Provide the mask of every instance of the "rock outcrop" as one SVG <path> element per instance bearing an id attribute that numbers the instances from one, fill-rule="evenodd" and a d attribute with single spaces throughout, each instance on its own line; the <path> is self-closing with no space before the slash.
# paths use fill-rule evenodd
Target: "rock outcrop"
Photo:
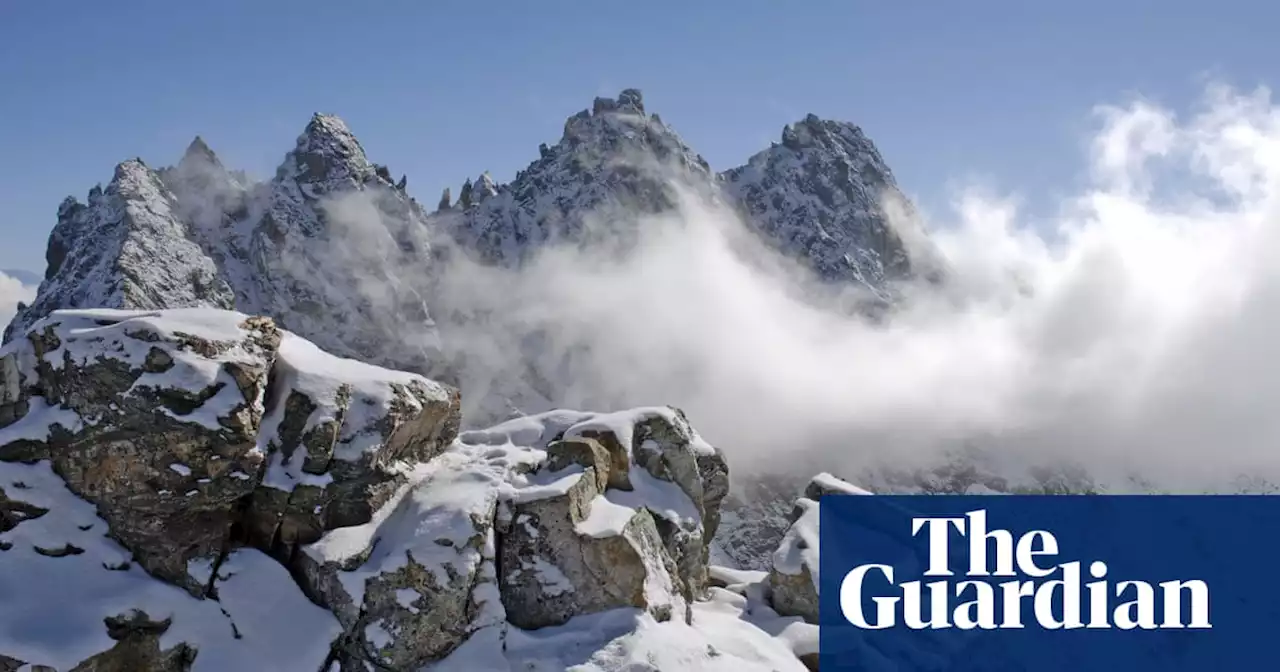
<path id="1" fill-rule="evenodd" d="M 828 495 L 869 495 L 869 492 L 826 473 L 814 477 L 796 502 L 790 517 L 790 525 L 773 557 L 768 577 L 772 606 L 780 615 L 799 616 L 816 625 L 819 618 L 819 530 L 821 498 Z"/>
<path id="2" fill-rule="evenodd" d="M 607 414 L 556 411 L 458 435 L 458 391 L 432 380 L 333 356 L 264 318 L 208 308 L 165 311 L 57 310 L 0 351 L 0 595 L 40 627 L 27 630 L 8 608 L 0 616 L 0 663 L 66 670 L 163 672 L 238 669 L 418 670 L 428 665 L 500 670 L 503 647 L 529 641 L 521 630 L 573 627 L 583 619 L 635 618 L 634 631 L 679 627 L 695 634 L 702 621 L 742 612 L 743 638 L 762 650 L 742 654 L 749 660 L 771 659 L 770 669 L 794 669 L 803 653 L 746 618 L 746 606 L 711 587 L 708 554 L 729 482 L 724 455 L 704 441 L 678 409 L 659 407 Z M 475 667 L 473 655 L 485 645 L 501 662 Z M 35 574 L 54 581 L 22 581 Z M 46 632 L 63 633 L 50 645 Z"/>

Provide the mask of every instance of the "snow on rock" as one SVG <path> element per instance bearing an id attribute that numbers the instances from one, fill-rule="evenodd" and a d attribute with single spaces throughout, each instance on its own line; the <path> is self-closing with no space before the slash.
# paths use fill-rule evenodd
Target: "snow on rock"
<path id="1" fill-rule="evenodd" d="M 206 589 L 185 574 L 188 559 L 219 553 L 239 501 L 253 490 L 253 482 L 231 476 L 235 473 L 258 474 L 263 461 L 256 440 L 270 370 L 281 335 L 270 320 L 210 309 L 181 309 L 148 312 L 98 309 L 60 311 L 32 326 L 23 338 L 10 342 L 0 352 L 5 369 L 18 372 L 17 396 L 1 414 L 17 420 L 0 428 L 0 456 L 27 461 L 49 459 L 74 492 L 96 504 L 117 538 L 135 552 L 139 563 L 153 573 L 199 592 Z"/>
<path id="2" fill-rule="evenodd" d="M 774 554 L 768 577 L 773 608 L 782 614 L 800 616 L 810 623 L 818 623 L 819 575 L 820 562 L 819 542 L 820 500 L 825 495 L 867 495 L 871 493 L 824 472 L 814 477 L 796 503 L 790 518 L 791 524 Z"/>
<path id="3" fill-rule="evenodd" d="M 908 215 L 910 207 L 877 149 L 857 125 L 810 116 L 783 129 L 781 142 L 751 157 L 746 165 L 724 172 L 725 187 L 746 212 L 745 222 L 776 248 L 801 261 L 824 280 L 857 285 L 869 291 L 876 299 L 887 302 L 893 299 L 891 283 L 919 273 L 936 273 L 936 257 L 909 215 L 891 219 L 888 208 L 897 205 Z"/>
<path id="4" fill-rule="evenodd" d="M 471 617 L 476 608 L 476 587 L 490 577 L 493 558 L 493 524 L 500 483 L 509 464 L 500 460 L 492 460 L 458 445 L 422 466 L 366 524 L 336 529 L 304 548 L 294 561 L 295 575 L 302 575 L 304 589 L 336 614 L 347 630 L 342 653 L 352 660 L 363 660 L 395 669 L 411 669 L 443 656 L 464 641 L 474 627 Z M 386 642 L 368 636 L 370 632 L 391 634 Z"/>
<path id="5" fill-rule="evenodd" d="M 479 632 L 447 658 L 425 668 L 422 672 L 470 672 L 477 669 L 498 672 L 622 672 L 628 670 L 678 670 L 692 672 L 804 672 L 807 668 L 800 657 L 816 652 L 817 628 L 794 618 L 779 617 L 766 604 L 713 588 L 707 600 L 692 604 L 690 619 L 658 620 L 643 610 L 621 608 L 594 614 L 576 616 L 564 624 L 531 631 L 509 628 L 504 632 L 495 627 Z"/>
<path id="6" fill-rule="evenodd" d="M 553 146 L 542 145 L 539 158 L 519 173 L 511 183 L 495 187 L 485 180 L 464 184 L 458 211 L 441 212 L 440 220 L 464 247 L 485 261 L 517 266 L 543 245 L 566 241 L 580 242 L 604 231 L 597 224 L 626 239 L 627 227 L 638 214 L 673 210 L 677 201 L 670 176 L 677 175 L 689 183 L 712 188 L 716 180 L 706 161 L 687 146 L 678 135 L 655 115 L 646 114 L 640 91 L 626 88 L 616 99 L 596 98 L 591 109 L 586 109 L 566 119 L 561 140 Z"/>
<path id="7" fill-rule="evenodd" d="M 394 371 L 329 354 L 303 338 L 287 333 L 282 338 L 273 373 L 272 394 L 257 442 L 268 458 L 262 486 L 255 494 L 249 524 L 258 545 L 290 558 L 296 545 L 314 542 L 327 530 L 364 524 L 407 480 L 414 465 L 434 458 L 452 442 L 458 431 L 460 398 L 457 390 L 416 374 Z"/>
<path id="8" fill-rule="evenodd" d="M 536 628 L 565 623 L 575 615 L 593 613 L 626 606 L 646 609 L 661 621 L 683 612 L 686 605 L 676 589 L 676 566 L 665 550 L 655 522 L 647 509 L 622 506 L 608 501 L 599 488 L 598 471 L 609 469 L 607 462 L 599 461 L 589 467 L 550 473 L 556 482 L 568 482 L 568 487 L 556 489 L 540 488 L 537 496 L 516 497 L 508 503 L 511 526 L 503 531 L 498 566 L 501 596 L 509 621 L 519 627 Z M 554 569 L 553 582 L 548 580 L 549 572 L 536 570 L 542 566 Z"/>
<path id="9" fill-rule="evenodd" d="M 35 301 L 20 309 L 4 333 L 4 343 L 21 336 L 36 322 L 54 310 L 68 308 L 96 308 L 145 309 L 195 307 L 232 308 L 234 296 L 209 256 L 191 238 L 190 226 L 179 214 L 175 195 L 140 158 L 120 163 L 106 189 L 95 187 L 89 192 L 87 205 L 69 196 L 58 209 L 58 220 L 50 236 L 46 253 L 47 269 Z"/>
<path id="10" fill-rule="evenodd" d="M 108 537 L 108 522 L 97 515 L 93 505 L 75 496 L 46 460 L 29 464 L 0 462 L 0 602 L 0 663 L 7 660 L 56 669 L 181 670 L 220 672 L 224 670 L 307 671 L 320 669 L 340 628 L 332 615 L 311 603 L 297 590 L 284 568 L 255 550 L 238 550 L 220 564 L 215 599 L 198 599 L 181 589 L 150 576 L 132 560 L 130 552 Z M 92 659 L 86 668 L 75 667 Z"/>

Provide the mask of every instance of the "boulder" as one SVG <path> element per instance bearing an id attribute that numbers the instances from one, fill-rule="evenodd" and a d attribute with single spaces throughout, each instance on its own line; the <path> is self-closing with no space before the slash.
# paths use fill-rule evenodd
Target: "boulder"
<path id="1" fill-rule="evenodd" d="M 105 622 L 108 636 L 117 643 L 110 649 L 89 658 L 72 668 L 70 672 L 187 672 L 191 670 L 197 654 L 195 649 L 184 643 L 180 643 L 166 650 L 161 650 L 160 637 L 171 627 L 172 619 L 154 620 L 141 610 L 134 610 L 128 613 L 106 618 Z"/>
<path id="2" fill-rule="evenodd" d="M 701 439 L 680 409 L 660 407 L 599 415 L 568 428 L 564 433 L 565 438 L 580 437 L 594 439 L 610 457 L 608 484 L 610 488 L 635 494 L 618 496 L 629 504 L 649 509 L 665 546 L 677 565 L 680 589 L 686 600 L 692 600 L 706 592 L 710 543 L 719 525 L 721 505 L 729 490 L 729 471 L 722 452 Z M 674 494 L 666 484 L 675 485 L 679 492 Z"/>
<path id="3" fill-rule="evenodd" d="M 667 553 L 653 516 L 646 509 L 623 506 L 605 497 L 598 484 L 608 481 L 597 472 L 608 468 L 602 451 L 578 453 L 585 458 L 597 460 L 595 466 L 574 465 L 558 471 L 543 470 L 532 484 L 516 492 L 509 501 L 498 561 L 499 587 L 509 623 L 527 629 L 563 624 L 574 616 L 631 606 L 649 611 L 659 621 L 669 620 L 678 609 L 683 616 L 686 604 L 678 591 L 679 580 L 675 563 Z"/>
<path id="4" fill-rule="evenodd" d="M 484 592 L 477 587 L 492 579 L 494 544 L 492 525 L 497 501 L 500 471 L 461 452 L 444 453 L 414 474 L 366 524 L 333 530 L 316 542 L 300 549 L 292 568 L 310 597 L 333 612 L 345 629 L 339 647 L 345 670 L 368 662 L 375 669 L 414 669 L 448 654 L 474 630 L 473 617 L 480 608 Z"/>
<path id="5" fill-rule="evenodd" d="M 0 351 L 0 369 L 11 422 L 0 431 L 0 458 L 27 461 L 48 459 L 73 492 L 95 504 L 113 533 L 148 571 L 198 593 L 206 588 L 187 575 L 186 566 L 191 559 L 218 555 L 224 545 L 241 500 L 252 492 L 263 463 L 257 437 L 268 379 L 282 335 L 271 321 L 227 311 L 184 309 L 160 312 L 97 310 L 58 311 Z"/>
<path id="6" fill-rule="evenodd" d="M 247 514 L 247 527 L 254 544 L 288 562 L 298 546 L 316 542 L 327 530 L 365 524 L 406 482 L 414 465 L 429 461 L 449 446 L 457 434 L 460 418 L 460 395 L 456 389 L 415 374 L 394 371 L 330 355 L 304 339 L 285 333 L 273 373 L 273 387 L 259 440 L 269 460 L 261 486 L 255 492 Z"/>
<path id="7" fill-rule="evenodd" d="M 804 495 L 797 500 L 790 517 L 791 523 L 773 557 L 768 577 L 772 606 L 780 614 L 788 616 L 800 616 L 810 623 L 817 624 L 819 617 L 819 540 L 820 498 L 825 495 L 867 495 L 869 492 L 824 472 L 814 477 L 804 490 Z"/>

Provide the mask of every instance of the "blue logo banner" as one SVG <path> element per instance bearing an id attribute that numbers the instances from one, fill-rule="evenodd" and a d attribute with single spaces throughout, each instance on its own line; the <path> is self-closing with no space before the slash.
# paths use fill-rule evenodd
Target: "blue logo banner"
<path id="1" fill-rule="evenodd" d="M 820 512 L 820 668 L 825 672 L 996 672 L 1280 670 L 1280 583 L 1273 579 L 1280 553 L 1280 496 L 867 496 L 829 495 L 822 498 Z"/>

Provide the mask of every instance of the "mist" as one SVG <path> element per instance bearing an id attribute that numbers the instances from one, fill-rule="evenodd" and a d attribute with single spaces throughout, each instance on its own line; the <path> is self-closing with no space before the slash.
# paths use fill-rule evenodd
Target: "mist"
<path id="1" fill-rule="evenodd" d="M 19 302 L 30 302 L 34 300 L 37 286 L 24 284 L 21 280 L 0 271 L 0 324 L 7 324 L 17 312 Z"/>
<path id="2" fill-rule="evenodd" d="M 467 418 L 494 412 L 492 401 L 511 399 L 523 412 L 565 407 L 597 410 L 666 403 L 683 408 L 700 432 L 727 452 L 735 471 L 830 469 L 842 473 L 871 463 L 928 464 L 974 447 L 1001 465 L 1077 464 L 1117 490 L 1137 478 L 1172 490 L 1239 489 L 1244 479 L 1280 482 L 1280 368 L 1274 363 L 1280 337 L 1280 276 L 1273 261 L 1280 253 L 1280 114 L 1266 90 L 1243 93 L 1215 85 L 1185 118 L 1142 100 L 1094 109 L 1097 130 L 1084 161 L 1088 182 L 1034 229 L 1017 207 L 1018 193 L 959 189 L 948 212 L 920 215 L 948 269 L 946 284 L 902 287 L 903 299 L 890 318 L 872 321 L 846 311 L 847 297 L 831 296 L 752 238 L 731 208 L 677 184 L 681 207 L 657 218 L 600 213 L 608 229 L 627 217 L 639 235 L 627 256 L 607 255 L 574 247 L 550 247 L 516 272 L 479 266 L 458 258 L 437 269 L 429 300 L 450 358 L 461 363 Z"/>

